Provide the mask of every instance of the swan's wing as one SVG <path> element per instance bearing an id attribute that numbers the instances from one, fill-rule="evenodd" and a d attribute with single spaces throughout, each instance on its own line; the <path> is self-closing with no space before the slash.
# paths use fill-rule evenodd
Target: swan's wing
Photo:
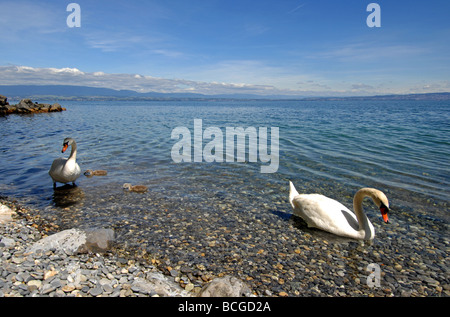
<path id="1" fill-rule="evenodd" d="M 310 227 L 314 227 L 334 233 L 339 234 L 351 232 L 358 230 L 358 223 L 355 215 L 349 209 L 339 202 L 325 196 L 318 194 L 311 194 L 307 195 L 297 195 L 293 200 L 294 210 L 294 214 L 304 219 Z"/>
<path id="2" fill-rule="evenodd" d="M 67 159 L 63 158 L 59 158 L 54 160 L 49 171 L 49 175 L 51 176 L 54 181 L 58 181 L 59 182 L 60 177 L 64 168 L 65 164 L 67 161 Z"/>
<path id="3" fill-rule="evenodd" d="M 80 166 L 76 163 L 74 174 L 76 177 L 77 179 L 81 174 L 81 170 Z"/>
<path id="4" fill-rule="evenodd" d="M 290 180 L 289 182 L 289 188 L 290 186 L 289 195 L 289 201 L 292 207 L 295 208 L 294 204 L 293 203 L 293 199 L 299 194 L 296 189 L 292 182 Z"/>

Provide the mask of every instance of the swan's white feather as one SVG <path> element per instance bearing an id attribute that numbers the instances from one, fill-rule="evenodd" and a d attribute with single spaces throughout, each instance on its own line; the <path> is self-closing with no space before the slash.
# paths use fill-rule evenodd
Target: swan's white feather
<path id="1" fill-rule="evenodd" d="M 360 229 L 356 215 L 341 203 L 335 200 L 320 194 L 298 194 L 290 181 L 290 201 L 294 215 L 298 216 L 305 220 L 308 226 L 320 229 L 341 236 L 359 239 L 373 239 L 375 234 L 373 226 L 367 218 L 368 229 Z"/>

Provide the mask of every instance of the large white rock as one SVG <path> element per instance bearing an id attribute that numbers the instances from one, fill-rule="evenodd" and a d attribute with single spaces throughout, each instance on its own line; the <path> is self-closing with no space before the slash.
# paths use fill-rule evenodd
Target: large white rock
<path id="1" fill-rule="evenodd" d="M 145 294 L 150 294 L 154 293 L 162 297 L 191 297 L 192 295 L 181 287 L 176 283 L 165 276 L 161 273 L 157 272 L 152 272 L 145 279 L 140 277 L 135 278 L 132 285 L 132 289 L 136 290 Z"/>
<path id="2" fill-rule="evenodd" d="M 64 252 L 67 254 L 71 255 L 79 253 L 96 252 L 103 252 L 109 249 L 114 238 L 114 231 L 110 229 L 90 229 L 86 230 L 76 229 L 69 229 L 57 233 L 44 238 L 36 242 L 26 250 L 27 253 L 34 253 L 39 250 L 45 252 L 51 250 Z"/>
<path id="3" fill-rule="evenodd" d="M 7 206 L 2 204 L 0 204 L 0 224 L 4 224 L 9 222 L 13 220 L 12 217 L 13 213 L 14 214 L 16 213 Z"/>

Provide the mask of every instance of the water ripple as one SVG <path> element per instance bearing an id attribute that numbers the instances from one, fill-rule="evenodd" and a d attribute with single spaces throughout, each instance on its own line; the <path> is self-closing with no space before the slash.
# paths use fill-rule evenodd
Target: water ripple
<path id="1" fill-rule="evenodd" d="M 115 188 L 121 194 L 121 184 L 127 181 L 144 183 L 156 192 L 165 191 L 168 196 L 202 197 L 208 189 L 219 184 L 223 187 L 223 192 L 232 192 L 236 201 L 247 200 L 248 193 L 271 192 L 261 203 L 272 204 L 280 199 L 286 199 L 286 183 L 289 178 L 301 184 L 302 190 L 313 192 L 326 191 L 331 196 L 350 196 L 358 187 L 367 186 L 378 187 L 388 192 L 399 208 L 413 208 L 446 218 L 449 193 L 450 166 L 448 160 L 450 153 L 449 105 L 441 102 L 429 103 L 426 107 L 420 102 L 389 103 L 385 102 L 366 102 L 362 105 L 356 102 L 318 101 L 295 101 L 193 102 L 131 102 L 125 105 L 117 102 L 72 102 L 63 113 L 1 118 L 0 169 L 1 181 L 0 194 L 15 196 L 36 195 L 37 203 L 45 207 L 52 199 L 51 181 L 47 173 L 52 161 L 61 155 L 62 140 L 69 135 L 78 141 L 79 149 L 78 162 L 83 169 L 108 169 L 108 177 L 93 181 L 80 177 L 79 186 L 88 191 L 94 190 L 100 195 L 103 188 Z M 260 163 L 196 163 L 174 164 L 169 153 L 175 141 L 170 138 L 172 128 L 185 125 L 193 133 L 193 119 L 203 119 L 203 127 L 280 127 L 280 167 L 276 174 L 259 174 Z M 369 115 L 359 114 L 362 106 Z"/>

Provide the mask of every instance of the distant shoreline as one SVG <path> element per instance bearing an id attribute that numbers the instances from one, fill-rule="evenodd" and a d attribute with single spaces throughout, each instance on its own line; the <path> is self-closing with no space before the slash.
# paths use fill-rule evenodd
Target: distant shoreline
<path id="1" fill-rule="evenodd" d="M 121 101 L 237 101 L 241 100 L 250 101 L 324 101 L 329 100 L 333 101 L 384 100 L 450 100 L 450 92 L 430 93 L 404 94 L 371 95 L 365 96 L 304 96 L 272 95 L 232 94 L 207 95 L 191 93 L 160 93 L 154 92 L 144 93 L 128 90 L 117 90 L 113 89 L 81 86 L 59 85 L 0 85 L 0 95 L 5 95 L 11 100 L 31 99 L 50 100 L 79 101 L 110 101 L 114 100 Z"/>

